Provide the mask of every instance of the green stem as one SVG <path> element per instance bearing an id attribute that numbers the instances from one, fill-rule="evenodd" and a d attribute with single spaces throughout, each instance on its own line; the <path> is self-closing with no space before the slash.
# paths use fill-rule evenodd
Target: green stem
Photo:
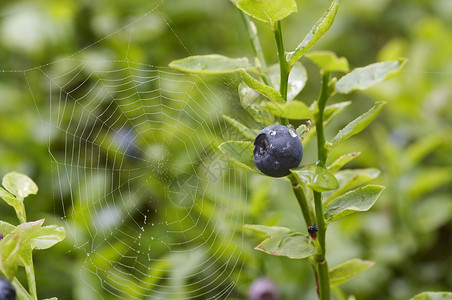
<path id="1" fill-rule="evenodd" d="M 22 200 L 19 205 L 19 207 L 14 207 L 16 212 L 16 214 L 21 224 L 22 223 L 26 223 L 26 216 L 25 207 Z"/>
<path id="2" fill-rule="evenodd" d="M 284 47 L 281 26 L 281 22 L 277 20 L 274 30 L 274 34 L 277 46 L 278 55 L 280 68 L 280 87 L 279 91 L 285 101 L 287 101 L 288 79 L 289 75 L 288 66 L 285 56 L 285 52 Z M 283 125 L 288 125 L 289 123 L 288 119 L 281 117 L 278 121 Z"/>
<path id="3" fill-rule="evenodd" d="M 282 35 L 281 25 L 281 21 L 277 21 L 276 26 L 274 30 L 275 39 L 276 39 L 278 53 L 280 69 L 280 92 L 283 98 L 283 99 L 287 101 L 288 79 L 289 75 L 288 64 L 285 57 L 285 53 Z"/>
<path id="4" fill-rule="evenodd" d="M 322 300 L 330 300 L 330 293 L 329 274 L 328 265 L 326 260 L 317 263 L 318 273 L 319 286 L 320 298 Z"/>
<path id="5" fill-rule="evenodd" d="M 30 261 L 25 264 L 25 268 L 27 279 L 29 292 L 31 296 L 35 299 L 39 299 L 37 297 L 36 282 L 34 269 L 33 262 L 32 258 L 30 258 Z"/>
<path id="6" fill-rule="evenodd" d="M 316 255 L 319 284 L 320 300 L 330 300 L 330 294 L 329 273 L 326 258 L 326 226 L 323 212 L 322 193 L 314 191 L 314 203 L 315 207 L 316 223 L 319 230 L 317 234 L 317 238 L 320 246 L 320 252 Z M 330 73 L 328 72 L 322 74 L 322 83 L 318 103 L 318 113 L 316 121 L 317 140 L 318 152 L 318 162 L 320 166 L 324 167 L 326 163 L 326 156 L 325 139 L 323 123 L 323 116 L 326 103 L 329 96 L 329 91 L 328 86 L 330 79 Z"/>
<path id="7" fill-rule="evenodd" d="M 260 64 L 262 78 L 265 84 L 271 86 L 270 78 L 268 70 L 261 45 L 257 34 L 257 30 L 255 24 L 250 19 L 248 15 L 241 11 L 240 12 L 241 15 L 250 39 L 254 52 Z"/>
<path id="8" fill-rule="evenodd" d="M 316 122 L 317 140 L 318 156 L 318 160 L 322 167 L 324 167 L 326 162 L 326 151 L 325 144 L 326 140 L 325 139 L 323 123 L 324 119 L 324 111 L 326 104 L 326 102 L 329 96 L 329 89 L 328 85 L 330 80 L 330 74 L 331 73 L 327 72 L 322 75 L 322 84 L 320 93 L 318 101 L 318 110 L 319 110 Z"/>
<path id="9" fill-rule="evenodd" d="M 313 218 L 313 213 L 308 204 L 303 188 L 299 182 L 295 177 L 295 176 L 291 174 L 291 175 L 288 176 L 292 184 L 293 191 L 297 199 L 299 204 L 302 211 L 303 216 L 305 220 L 306 224 L 307 227 L 313 225 L 313 221 L 314 217 Z"/>
<path id="10" fill-rule="evenodd" d="M 28 300 L 34 300 L 23 286 L 19 281 L 17 278 L 14 278 L 12 282 L 12 284 L 16 290 L 16 292 L 19 297 L 19 299 Z"/>

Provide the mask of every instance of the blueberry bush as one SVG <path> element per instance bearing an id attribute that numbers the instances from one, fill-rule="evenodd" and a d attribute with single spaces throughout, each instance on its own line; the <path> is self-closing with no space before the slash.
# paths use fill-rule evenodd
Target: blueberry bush
<path id="1" fill-rule="evenodd" d="M 388 102 L 366 130 L 339 143 L 327 153 L 326 168 L 346 190 L 346 178 L 371 179 L 366 184 L 385 186 L 385 190 L 367 213 L 354 213 L 328 224 L 325 240 L 332 296 L 339 299 L 391 299 L 410 299 L 423 291 L 416 299 L 446 299 L 450 296 L 439 291 L 452 290 L 451 256 L 452 236 L 451 180 L 452 176 L 452 115 L 450 78 L 452 62 L 452 8 L 449 0 L 411 1 L 407 0 L 361 1 L 341 1 L 333 25 L 294 65 L 289 74 L 286 102 L 280 92 L 280 71 L 278 47 L 284 46 L 284 51 L 293 51 L 329 6 L 332 0 L 296 0 L 297 10 L 280 20 L 285 43 L 276 45 L 274 31 L 263 15 L 244 15 L 232 1 L 214 0 L 163 1 L 159 0 L 104 1 L 0 0 L 0 162 L 0 177 L 14 169 L 29 175 L 40 188 L 39 193 L 26 198 L 27 221 L 46 219 L 46 223 L 63 225 L 61 219 L 80 237 L 88 237 L 92 228 L 82 222 L 90 216 L 81 194 L 102 194 L 108 187 L 89 183 L 101 181 L 96 175 L 76 184 L 81 193 L 68 194 L 70 182 L 60 182 L 62 196 L 55 189 L 55 174 L 61 170 L 49 155 L 49 147 L 57 159 L 64 156 L 65 136 L 55 133 L 48 137 L 44 112 L 59 93 L 50 90 L 45 74 L 53 78 L 83 61 L 121 59 L 159 66 L 188 55 L 218 53 L 223 56 L 210 56 L 211 61 L 234 57 L 219 71 L 206 62 L 204 72 L 190 70 L 197 65 L 184 68 L 200 77 L 216 95 L 227 127 L 237 128 L 221 147 L 237 166 L 226 171 L 239 174 L 245 182 L 239 189 L 247 198 L 246 202 L 205 199 L 203 209 L 193 205 L 192 217 L 200 221 L 198 227 L 177 218 L 182 208 L 193 204 L 187 200 L 184 182 L 176 183 L 178 199 L 163 199 L 154 208 L 158 213 L 148 215 L 148 224 L 162 222 L 163 203 L 169 203 L 167 219 L 177 221 L 181 228 L 194 228 L 186 238 L 194 240 L 202 234 L 214 237 L 207 242 L 218 264 L 203 273 L 184 274 L 183 278 L 171 277 L 179 271 L 178 267 L 156 263 L 148 267 L 161 271 L 155 277 L 176 278 L 178 286 L 191 283 L 201 276 L 210 289 L 217 285 L 212 276 L 232 258 L 237 261 L 236 270 L 229 266 L 230 277 L 224 278 L 224 286 L 234 286 L 229 298 L 245 299 L 248 292 L 265 290 L 284 299 L 316 299 L 315 255 L 305 259 L 292 259 L 252 250 L 269 236 L 258 230 L 276 226 L 284 228 L 277 232 L 285 237 L 287 230 L 315 247 L 320 238 L 319 224 L 305 224 L 305 219 L 315 221 L 312 177 L 318 158 L 315 102 L 322 87 L 321 63 L 337 65 L 328 72 L 339 80 L 354 68 L 407 58 L 404 68 L 395 76 L 366 89 L 345 94 L 335 90 L 324 107 L 325 141 L 331 142 L 341 129 L 382 100 Z M 57 296 L 61 299 L 113 299 L 93 273 L 94 268 L 86 263 L 89 247 L 82 247 L 69 235 L 65 240 L 47 251 L 32 251 L 37 293 L 42 298 Z M 292 171 L 302 175 L 300 188 L 293 189 L 291 179 L 263 176 L 253 160 L 254 142 L 260 131 L 275 124 L 292 124 L 304 147 L 303 162 Z M 140 283 L 136 281 L 120 282 L 115 287 L 123 290 L 121 296 L 145 299 L 145 291 L 166 292 L 158 286 L 166 281 Z M 113 255 L 108 247 L 101 246 L 89 257 L 98 263 L 95 267 L 117 275 L 103 256 L 113 261 L 129 254 L 123 249 Z M 344 262 L 368 269 L 346 282 L 333 281 Z M 125 150 L 136 133 L 125 128 L 107 142 Z M 0 200 L 0 219 L 13 226 L 18 225 L 14 207 Z M 147 188 L 146 195 L 155 199 L 165 194 L 166 183 L 155 179 Z M 203 102 L 201 93 L 194 101 L 199 101 L 199 122 L 219 112 Z M 14 277 L 29 293 L 26 269 L 20 264 Z M 313 212 L 304 216 L 295 193 L 302 191 Z M 153 250 L 154 258 L 173 259 L 165 246 Z M 340 189 L 322 191 L 322 198 L 341 197 Z M 186 150 L 175 143 L 168 146 L 179 154 Z M 79 94 L 88 94 L 91 86 L 78 87 Z M 60 116 L 65 129 L 71 113 Z M 202 299 L 210 296 L 192 291 L 193 298 Z M 90 71 L 85 70 L 79 75 L 89 82 Z M 179 298 L 186 297 L 186 291 L 173 289 Z M 293 2 L 277 19 L 294 10 Z M 154 229 L 155 236 L 166 236 L 165 230 Z M 118 247 L 113 234 L 106 242 Z M 345 170 L 335 163 L 349 160 Z M 116 224 L 114 228 L 125 230 L 129 224 Z M 249 12 L 251 7 L 243 1 L 240 7 Z M 134 199 L 139 207 L 146 207 L 142 199 Z M 207 226 L 210 219 L 215 219 L 218 227 Z M 145 251 L 149 245 L 143 243 L 135 249 Z M 178 163 L 169 161 L 164 167 L 170 169 Z M 96 212 L 104 211 L 100 203 L 95 203 Z M 141 213 L 130 217 L 140 222 Z M 158 158 L 160 151 L 157 146 L 153 154 Z M 0 239 L 9 236 L 0 230 Z M 74 82 L 69 88 L 76 88 L 80 82 Z M 214 240 L 227 241 L 227 247 Z M 134 157 L 136 148 L 127 150 Z M 262 245 L 275 241 L 273 236 Z M 239 68 L 229 74 L 232 65 Z M 126 142 L 114 143 L 114 137 Z M 234 203 L 234 210 L 224 203 Z M 236 226 L 242 222 L 255 225 Z M 178 84 L 168 88 L 178 90 Z M 197 257 L 192 264 L 203 260 Z"/>

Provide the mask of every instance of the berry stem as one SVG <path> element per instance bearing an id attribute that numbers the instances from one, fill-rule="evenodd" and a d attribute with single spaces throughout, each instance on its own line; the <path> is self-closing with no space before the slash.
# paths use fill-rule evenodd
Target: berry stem
<path id="1" fill-rule="evenodd" d="M 316 122 L 317 136 L 318 160 L 323 168 L 326 162 L 326 154 L 325 141 L 326 143 L 324 132 L 323 122 L 325 106 L 327 101 L 329 97 L 329 90 L 328 86 L 330 79 L 330 74 L 331 73 L 327 72 L 322 75 L 322 82 L 321 89 L 318 101 L 318 108 L 319 112 L 318 113 Z"/>
<path id="2" fill-rule="evenodd" d="M 316 256 L 318 277 L 319 281 L 320 299 L 323 300 L 330 300 L 330 289 L 328 265 L 326 259 L 326 226 L 323 212 L 322 193 L 314 191 L 314 199 L 316 222 L 319 230 L 317 235 L 320 248 L 320 252 Z M 316 124 L 318 153 L 318 162 L 323 168 L 326 163 L 326 156 L 325 139 L 323 123 L 323 117 L 324 111 L 328 97 L 330 96 L 328 87 L 330 80 L 330 72 L 322 73 L 322 80 L 320 93 L 318 101 L 318 113 L 315 124 Z"/>
<path id="3" fill-rule="evenodd" d="M 326 260 L 317 263 L 319 281 L 320 297 L 321 300 L 330 300 L 330 290 L 329 275 L 328 264 Z"/>
<path id="4" fill-rule="evenodd" d="M 282 97 L 287 102 L 288 79 L 290 70 L 288 68 L 288 64 L 285 57 L 285 53 L 282 34 L 281 26 L 281 22 L 277 21 L 274 29 L 273 29 L 276 42 L 277 46 L 278 54 L 280 69 L 280 88 L 279 90 Z M 279 121 L 282 125 L 288 125 L 289 123 L 288 119 L 280 116 Z"/>
<path id="5" fill-rule="evenodd" d="M 34 269 L 32 257 L 31 257 L 27 263 L 25 264 L 25 268 L 27 279 L 29 292 L 32 298 L 37 300 L 38 299 L 37 295 L 36 284 L 35 274 Z"/>
<path id="6" fill-rule="evenodd" d="M 276 41 L 278 53 L 280 69 L 280 92 L 282 96 L 283 99 L 287 101 L 288 80 L 289 74 L 288 64 L 285 57 L 285 53 L 282 34 L 281 26 L 281 22 L 277 21 L 275 26 L 274 33 Z"/>
<path id="7" fill-rule="evenodd" d="M 24 202 L 18 202 L 20 203 L 18 208 L 15 207 L 17 216 L 21 224 L 22 223 L 26 223 L 26 216 L 25 207 L 23 203 Z"/>
<path id="8" fill-rule="evenodd" d="M 268 69 L 266 63 L 263 52 L 257 32 L 255 24 L 250 20 L 249 16 L 240 10 L 239 10 L 247 31 L 255 54 L 260 64 L 261 76 L 263 80 L 266 85 L 271 85 Z"/>
<path id="9" fill-rule="evenodd" d="M 15 206 L 14 207 L 16 214 L 21 224 L 22 223 L 26 223 L 26 213 L 23 198 L 19 192 L 17 196 L 16 195 L 17 200 L 19 200 Z"/>
<path id="10" fill-rule="evenodd" d="M 288 176 L 292 184 L 293 191 L 297 199 L 299 204 L 302 211 L 303 216 L 305 220 L 307 228 L 308 227 L 314 224 L 314 218 L 313 213 L 309 205 L 308 204 L 303 188 L 299 182 L 295 177 L 295 176 L 291 174 L 291 175 Z"/>
<path id="11" fill-rule="evenodd" d="M 25 288 L 16 277 L 12 280 L 12 284 L 16 290 L 16 292 L 19 297 L 19 299 L 30 300 L 34 300 L 34 299 L 28 292 Z"/>

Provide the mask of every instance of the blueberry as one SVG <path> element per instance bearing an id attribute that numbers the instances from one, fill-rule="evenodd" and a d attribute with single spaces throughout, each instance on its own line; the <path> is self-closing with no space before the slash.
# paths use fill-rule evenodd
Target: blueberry
<path id="1" fill-rule="evenodd" d="M 281 125 L 272 125 L 263 129 L 257 136 L 254 142 L 253 160 L 258 169 L 263 173 L 269 176 L 276 177 L 286 176 L 290 174 L 290 169 L 296 168 L 300 164 L 303 154 L 303 149 L 301 141 L 294 129 Z"/>
<path id="2" fill-rule="evenodd" d="M 16 294 L 16 292 L 14 288 L 11 284 L 6 278 L 0 277 L 0 299 L 3 300 L 15 300 L 17 299 Z"/>
<path id="3" fill-rule="evenodd" d="M 249 299 L 252 300 L 279 300 L 280 296 L 278 290 L 276 286 L 270 279 L 263 277 L 264 278 L 259 278 L 254 281 L 251 285 L 249 289 Z"/>

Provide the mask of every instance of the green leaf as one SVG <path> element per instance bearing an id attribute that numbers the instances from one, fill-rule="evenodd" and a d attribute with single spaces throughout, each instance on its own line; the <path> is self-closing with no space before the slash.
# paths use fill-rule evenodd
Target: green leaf
<path id="1" fill-rule="evenodd" d="M 65 235 L 64 228 L 55 226 L 54 225 L 50 226 L 41 227 L 45 220 L 44 218 L 40 220 L 31 222 L 23 223 L 15 227 L 11 234 L 20 234 L 22 238 L 22 242 L 20 247 L 19 254 L 21 262 L 25 265 L 31 261 L 31 254 L 33 249 L 46 249 L 52 246 L 60 241 L 64 239 Z"/>
<path id="2" fill-rule="evenodd" d="M 246 57 L 238 58 L 231 58 L 224 56 L 216 54 L 212 54 L 210 55 L 206 55 L 192 56 L 177 60 L 172 61 L 169 66 L 173 68 L 184 72 L 200 74 L 221 74 L 237 72 L 241 69 L 251 69 L 252 67 Z"/>
<path id="3" fill-rule="evenodd" d="M 275 22 L 284 19 L 292 13 L 297 11 L 297 6 L 295 0 L 238 0 L 236 4 L 238 8 L 247 14 L 263 22 L 270 23 L 273 28 Z"/>
<path id="4" fill-rule="evenodd" d="M 347 94 L 353 91 L 358 90 L 364 90 L 392 76 L 401 71 L 406 62 L 406 59 L 400 59 L 396 61 L 390 61 L 375 63 L 361 68 L 357 68 L 340 78 L 336 83 L 335 88 L 338 93 Z"/>
<path id="5" fill-rule="evenodd" d="M 384 186 L 374 185 L 368 185 L 361 188 L 356 189 L 336 198 L 332 201 L 326 204 L 324 208 L 324 213 L 326 221 L 330 223 L 340 218 L 348 215 L 358 211 L 366 211 L 370 209 L 384 190 Z"/>
<path id="6" fill-rule="evenodd" d="M 32 244 L 31 242 L 32 249 L 39 249 L 37 250 L 47 249 L 62 241 L 66 236 L 64 228 L 54 225 L 46 226 L 40 228 L 37 233 L 32 236 Z"/>
<path id="7" fill-rule="evenodd" d="M 45 249 L 53 245 L 64 238 L 64 230 L 55 226 L 51 226 L 41 227 L 45 220 L 43 219 L 32 222 L 23 223 L 14 228 L 11 234 L 19 234 L 22 239 L 19 249 L 19 263 L 24 266 L 27 276 L 28 286 L 30 291 L 30 295 L 34 298 L 36 298 L 36 283 L 34 273 L 34 269 L 32 257 L 32 253 L 33 249 Z"/>
<path id="8" fill-rule="evenodd" d="M 264 102 L 261 104 L 262 108 L 274 115 L 280 117 L 297 120 L 308 119 L 312 119 L 316 111 L 312 111 L 311 108 L 301 101 L 294 100 L 289 102 L 282 104 L 270 102 Z"/>
<path id="9" fill-rule="evenodd" d="M 304 87 L 308 78 L 307 76 L 307 72 L 305 68 L 301 63 L 297 62 L 293 67 L 289 75 L 288 83 L 287 102 L 293 100 L 301 91 Z M 280 69 L 279 64 L 273 64 L 269 69 L 270 75 L 270 79 L 272 83 L 276 90 L 279 90 L 280 86 Z"/>
<path id="10" fill-rule="evenodd" d="M 261 173 L 256 167 L 253 160 L 253 154 L 254 146 L 252 142 L 234 141 L 226 141 L 219 145 L 219 150 L 224 154 L 234 163 L 239 166 L 251 171 L 261 174 Z"/>
<path id="11" fill-rule="evenodd" d="M 235 128 L 246 138 L 254 141 L 259 132 L 259 131 L 252 129 L 249 128 L 238 121 L 226 115 L 223 115 L 223 119 L 228 123 Z"/>
<path id="12" fill-rule="evenodd" d="M 331 287 L 335 287 L 340 285 L 344 283 L 363 272 L 373 266 L 376 263 L 372 261 L 366 261 L 359 259 L 353 259 L 344 263 L 329 270 L 330 283 Z"/>
<path id="13" fill-rule="evenodd" d="M 289 65 L 293 65 L 328 31 L 332 24 L 336 15 L 338 8 L 338 1 L 334 0 L 331 4 L 329 8 L 324 14 L 316 23 L 311 29 L 310 31 L 303 40 L 296 48 L 292 53 L 288 54 L 286 58 L 289 64 Z"/>
<path id="14" fill-rule="evenodd" d="M 315 63 L 319 68 L 325 72 L 330 72 L 334 71 L 345 72 L 345 73 L 349 72 L 349 67 L 348 60 L 344 57 L 338 57 L 333 51 L 314 51 L 306 54 L 306 57 Z"/>
<path id="15" fill-rule="evenodd" d="M 330 165 L 327 168 L 330 172 L 335 173 L 339 170 L 345 165 L 361 154 L 361 152 L 354 152 L 346 154 L 345 154 L 341 156 L 337 159 Z"/>
<path id="16" fill-rule="evenodd" d="M 260 106 L 265 99 L 265 98 L 253 89 L 249 87 L 243 82 L 241 82 L 238 88 L 238 92 L 240 100 L 242 106 L 246 111 L 255 121 L 268 125 L 274 124 L 274 116 Z"/>
<path id="17" fill-rule="evenodd" d="M 1 233 L 5 236 L 10 233 L 15 229 L 15 226 L 6 222 L 0 220 L 0 233 Z"/>
<path id="18" fill-rule="evenodd" d="M 415 198 L 419 198 L 428 193 L 452 181 L 452 168 L 448 167 L 423 167 L 418 169 L 410 174 L 410 180 L 404 182 L 408 183 L 404 188 L 405 194 L 409 196 L 411 199 Z"/>
<path id="19" fill-rule="evenodd" d="M 352 102 L 350 101 L 346 101 L 344 102 L 336 103 L 331 105 L 327 105 L 325 108 L 324 115 L 324 124 L 325 126 L 331 123 L 339 114 L 345 110 L 345 108 L 349 106 Z"/>
<path id="20" fill-rule="evenodd" d="M 448 292 L 423 292 L 419 294 L 418 294 L 414 297 L 409 300 L 452 300 L 452 293 Z"/>
<path id="21" fill-rule="evenodd" d="M 32 252 L 33 248 L 32 247 L 32 238 L 35 233 L 39 230 L 45 219 L 42 219 L 37 221 L 31 222 L 23 223 L 19 225 L 14 229 L 13 234 L 20 234 L 22 237 L 22 242 L 19 249 L 19 260 L 20 264 L 24 266 L 27 272 L 33 269 Z M 30 289 L 35 291 L 35 286 Z"/>
<path id="22" fill-rule="evenodd" d="M 21 241 L 21 234 L 15 234 L 13 235 L 7 235 L 4 239 L 0 241 L 0 269 L 8 280 L 12 281 L 18 269 L 19 249 Z"/>
<path id="23" fill-rule="evenodd" d="M 332 140 L 330 143 L 327 143 L 327 149 L 330 150 L 338 144 L 343 141 L 357 134 L 366 128 L 379 114 L 383 108 L 386 104 L 386 102 L 377 102 L 371 109 L 348 124 L 341 130 L 338 133 Z"/>
<path id="24" fill-rule="evenodd" d="M 424 136 L 418 140 L 414 142 L 407 147 L 405 151 L 406 153 L 406 157 L 408 161 L 411 165 L 416 165 L 424 158 L 429 154 L 439 148 L 443 144 L 447 141 L 451 133 L 449 132 L 438 132 L 440 133 L 429 134 Z"/>
<path id="25" fill-rule="evenodd" d="M 26 197 L 31 194 L 36 194 L 38 190 L 37 184 L 27 176 L 23 174 L 15 172 L 11 172 L 6 174 L 3 178 L 2 183 L 6 190 L 15 196 L 20 200 Z"/>
<path id="26" fill-rule="evenodd" d="M 339 183 L 340 188 L 333 192 L 328 197 L 325 203 L 327 203 L 351 189 L 357 186 L 361 185 L 370 181 L 376 178 L 380 175 L 380 170 L 373 168 L 366 169 L 357 169 L 338 171 L 335 175 Z"/>
<path id="27" fill-rule="evenodd" d="M 315 164 L 312 164 L 300 167 L 299 167 L 290 171 L 295 175 L 299 181 L 301 181 L 308 185 L 313 190 L 320 192 L 337 189 L 339 186 L 338 182 L 335 176 L 330 172 L 326 169 Z"/>
<path id="28" fill-rule="evenodd" d="M 0 187 L 0 198 L 1 198 L 9 205 L 13 207 L 19 220 L 22 222 L 26 222 L 25 211 L 25 207 L 23 202 L 23 198 L 19 198 L 19 199 L 8 192 L 4 189 Z"/>
<path id="29" fill-rule="evenodd" d="M 311 124 L 309 120 L 307 123 L 308 124 L 301 124 L 296 130 L 297 134 L 300 138 L 302 141 L 309 133 L 311 128 Z"/>
<path id="30" fill-rule="evenodd" d="M 18 299 L 23 300 L 36 300 L 36 298 L 33 298 L 23 286 L 19 281 L 17 278 L 14 278 L 12 282 L 12 284 L 14 287 L 18 296 Z"/>
<path id="31" fill-rule="evenodd" d="M 9 205 L 13 207 L 15 207 L 21 204 L 21 201 L 17 199 L 11 194 L 1 187 L 0 188 L 0 198 L 1 198 Z"/>
<path id="32" fill-rule="evenodd" d="M 245 228 L 253 230 L 264 233 L 269 236 L 282 236 L 286 235 L 292 231 L 289 228 L 277 226 L 253 225 L 255 224 L 245 224 L 244 227 Z"/>
<path id="33" fill-rule="evenodd" d="M 255 248 L 256 249 L 269 254 L 277 256 L 282 256 L 294 259 L 302 259 L 313 255 L 317 252 L 317 248 L 311 244 L 311 240 L 307 236 L 297 232 L 293 232 L 288 228 L 275 226 L 253 225 L 245 225 L 246 228 L 262 232 L 270 236 L 270 237 L 266 239 Z"/>
<path id="34" fill-rule="evenodd" d="M 442 195 L 438 195 L 436 192 L 434 195 L 428 198 L 424 198 L 411 208 L 413 209 L 411 216 L 410 214 L 414 226 L 417 232 L 425 233 L 429 233 L 433 232 L 450 221 L 452 216 L 452 203 L 450 197 L 450 195 L 446 194 Z"/>
<path id="35" fill-rule="evenodd" d="M 333 121 L 345 108 L 351 104 L 351 101 L 345 101 L 347 102 L 342 102 L 326 106 L 325 108 L 324 115 L 324 123 L 323 121 L 324 127 L 325 127 Z M 306 136 L 304 140 L 303 139 L 304 143 L 308 143 L 311 139 L 315 137 L 316 133 L 316 130 L 315 125 L 309 132 Z M 314 102 L 310 107 L 310 109 L 316 112 L 318 111 L 318 107 L 317 102 Z"/>
<path id="36" fill-rule="evenodd" d="M 246 72 L 245 70 L 241 69 L 240 72 L 242 79 L 246 84 L 249 87 L 255 90 L 270 100 L 277 103 L 285 103 L 285 101 L 277 90 L 255 79 Z"/>

